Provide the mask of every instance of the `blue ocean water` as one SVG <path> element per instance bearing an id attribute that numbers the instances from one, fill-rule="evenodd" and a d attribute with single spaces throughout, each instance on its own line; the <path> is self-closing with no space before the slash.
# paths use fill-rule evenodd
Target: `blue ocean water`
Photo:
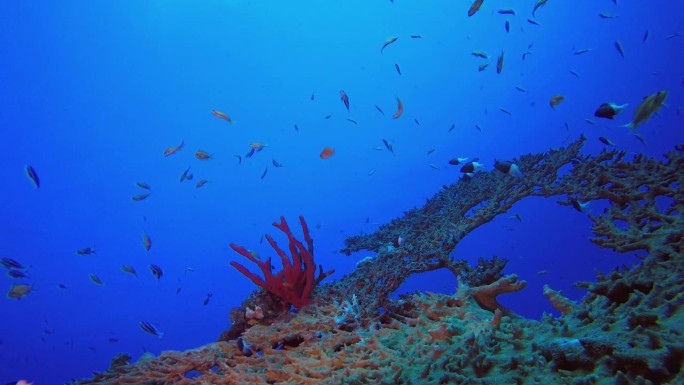
<path id="1" fill-rule="evenodd" d="M 113 355 L 189 349 L 215 340 L 229 326 L 228 313 L 256 287 L 228 264 L 244 260 L 227 246 L 232 242 L 273 256 L 262 234 L 281 235 L 270 224 L 283 215 L 293 224 L 303 214 L 312 230 L 318 264 L 338 270 L 329 280 L 340 278 L 371 252 L 345 256 L 338 252 L 347 236 L 371 231 L 415 206 L 461 176 L 458 168 L 447 164 L 454 157 L 478 157 L 488 170 L 498 160 L 565 145 L 583 134 L 589 138 L 583 152 L 596 153 L 607 147 L 597 139 L 606 136 L 621 150 L 658 157 L 684 141 L 684 22 L 682 5 L 674 1 L 553 1 L 538 9 L 531 25 L 533 1 L 485 1 L 479 12 L 468 18 L 468 1 L 225 1 L 193 2 L 130 1 L 0 2 L 0 179 L 0 258 L 12 258 L 27 266 L 28 279 L 0 275 L 0 285 L 7 293 L 14 282 L 33 285 L 33 291 L 22 299 L 0 298 L 0 384 L 24 378 L 38 384 L 58 384 L 107 368 Z M 534 319 L 553 310 L 540 291 L 545 282 L 576 300 L 584 294 L 571 284 L 635 261 L 635 255 L 619 255 L 592 245 L 589 216 L 555 203 L 558 199 L 527 198 L 504 215 L 474 231 L 456 248 L 455 257 L 471 260 L 495 255 L 510 259 L 507 270 L 530 282 L 526 290 L 501 298 L 512 310 Z M 664 108 L 633 133 L 626 127 L 643 97 L 661 90 L 670 91 Z M 437 272 L 414 277 L 400 289 L 453 292 L 456 282 L 449 275 Z M 594 110 L 604 101 L 630 105 L 612 121 L 593 117 Z M 163 339 L 146 334 L 138 324 L 147 321 L 164 333 Z M 24 172 L 30 164 L 41 180 L 37 189 Z M 133 202 L 132 197 L 146 192 L 136 182 L 150 184 L 149 198 Z M 259 142 L 267 147 L 248 158 L 249 144 Z M 165 275 L 157 282 L 148 265 L 160 265 Z M 165 158 L 163 150 L 183 142 L 183 149 Z M 404 114 L 395 120 L 396 97 L 404 102 Z M 548 99 L 563 94 L 565 101 L 552 110 Z M 210 114 L 213 109 L 228 114 L 233 125 Z M 328 160 L 318 156 L 326 145 L 336 150 Z M 120 271 L 122 264 L 135 266 L 138 277 Z M 213 155 L 209 161 L 195 159 L 197 149 Z M 496 74 L 496 58 L 505 52 L 503 70 Z M 180 177 L 188 167 L 195 179 L 179 183 Z M 605 206 L 595 201 L 587 212 L 599 214 Z M 349 112 L 340 99 L 340 89 L 349 96 Z M 503 7 L 515 7 L 516 15 L 498 14 Z M 144 233 L 152 239 L 149 252 L 142 246 Z M 93 255 L 77 255 L 77 249 L 94 248 Z M 490 59 L 476 58 L 472 51 L 486 51 Z M 90 273 L 102 278 L 103 286 L 90 281 Z M 379 52 L 386 39 L 399 38 Z M 625 57 L 615 49 L 619 40 Z M 209 183 L 197 189 L 199 179 Z"/>

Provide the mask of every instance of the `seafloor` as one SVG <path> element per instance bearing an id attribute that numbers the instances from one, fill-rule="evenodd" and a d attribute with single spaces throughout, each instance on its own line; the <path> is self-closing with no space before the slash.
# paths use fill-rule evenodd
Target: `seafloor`
<path id="1" fill-rule="evenodd" d="M 579 155 L 584 137 L 567 147 L 515 159 L 525 176 L 521 180 L 493 170 L 445 187 L 424 205 L 381 227 L 376 232 L 346 239 L 345 253 L 366 249 L 379 253 L 339 281 L 320 285 L 313 294 L 312 303 L 293 313 L 277 297 L 263 290 L 255 291 L 232 315 L 233 326 L 217 342 L 184 352 L 167 351 L 156 357 L 147 354 L 134 364 L 126 353 L 116 357 L 108 370 L 78 384 L 563 384 L 684 384 L 683 292 L 684 278 L 684 144 L 658 160 L 612 151 L 590 156 Z M 610 204 L 603 213 L 591 216 L 596 245 L 620 252 L 637 252 L 644 257 L 638 265 L 618 269 L 591 282 L 576 283 L 589 292 L 578 304 L 547 287 L 544 293 L 562 315 L 559 319 L 547 314 L 540 322 L 526 319 L 499 305 L 496 296 L 524 289 L 526 283 L 514 275 L 502 276 L 505 260 L 482 261 L 473 267 L 448 255 L 466 234 L 510 209 L 514 203 L 528 196 L 563 197 L 558 203 L 581 210 L 581 203 L 604 199 Z M 446 267 L 459 278 L 459 290 L 452 295 L 417 293 L 392 302 L 387 296 L 412 274 Z M 252 312 L 258 305 L 263 311 L 263 317 Z"/>

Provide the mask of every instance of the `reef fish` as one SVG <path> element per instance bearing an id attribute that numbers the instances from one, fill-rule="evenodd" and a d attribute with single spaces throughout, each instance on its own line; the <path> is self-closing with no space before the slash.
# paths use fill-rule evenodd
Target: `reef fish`
<path id="1" fill-rule="evenodd" d="M 167 157 L 180 151 L 184 146 L 184 141 L 182 141 L 180 145 L 176 146 L 172 146 L 167 148 L 164 152 L 164 156 Z"/>
<path id="2" fill-rule="evenodd" d="M 96 284 L 102 286 L 106 285 L 105 284 L 100 278 L 100 277 L 92 273 L 89 275 L 90 280 Z"/>
<path id="3" fill-rule="evenodd" d="M 76 251 L 76 254 L 79 255 L 91 255 L 96 253 L 95 249 L 92 247 L 86 247 Z"/>
<path id="4" fill-rule="evenodd" d="M 158 329 L 148 322 L 144 321 L 140 321 L 139 324 L 140 328 L 147 333 L 156 337 L 161 338 L 163 337 L 164 333 L 159 331 Z"/>
<path id="5" fill-rule="evenodd" d="M 554 95 L 556 96 L 552 96 L 549 100 L 549 104 L 551 108 L 554 108 L 560 104 L 565 101 L 565 97 L 561 95 Z"/>
<path id="6" fill-rule="evenodd" d="M 497 69 L 497 74 L 499 74 L 501 73 L 503 69 L 504 59 L 504 52 L 502 51 L 497 60 L 496 71 Z"/>
<path id="7" fill-rule="evenodd" d="M 202 180 L 198 181 L 195 187 L 197 188 L 201 188 L 203 186 L 207 183 L 208 183 L 208 180 L 206 179 L 200 179 Z"/>
<path id="8" fill-rule="evenodd" d="M 507 161 L 503 161 L 495 160 L 495 168 L 500 171 L 504 173 L 512 176 L 518 178 L 523 178 L 523 175 L 519 168 L 515 163 Z"/>
<path id="9" fill-rule="evenodd" d="M 1 264 L 7 269 L 23 269 L 25 268 L 22 264 L 15 260 L 10 258 L 0 258 L 0 264 Z"/>
<path id="10" fill-rule="evenodd" d="M 331 157 L 335 152 L 334 148 L 330 147 L 324 147 L 324 148 L 319 155 L 321 159 L 327 159 Z"/>
<path id="11" fill-rule="evenodd" d="M 26 173 L 29 178 L 37 189 L 38 188 L 40 187 L 40 181 L 38 176 L 35 170 L 32 166 L 26 164 L 25 169 Z"/>
<path id="12" fill-rule="evenodd" d="M 386 139 L 382 139 L 383 142 L 386 148 L 392 153 L 394 153 L 393 148 L 393 147 Z"/>
<path id="13" fill-rule="evenodd" d="M 340 90 L 340 95 L 341 99 L 345 106 L 348 112 L 349 112 L 349 99 L 346 93 L 342 90 Z"/>
<path id="14" fill-rule="evenodd" d="M 146 251 L 149 251 L 151 247 L 151 239 L 149 235 L 145 234 L 143 234 L 142 238 L 143 246 Z"/>
<path id="15" fill-rule="evenodd" d="M 149 184 L 144 182 L 136 182 L 136 185 L 142 189 L 151 190 L 151 188 Z"/>
<path id="16" fill-rule="evenodd" d="M 483 1 L 484 0 L 475 0 L 468 11 L 468 16 L 472 16 L 481 8 Z"/>
<path id="17" fill-rule="evenodd" d="M 604 144 L 610 146 L 615 146 L 614 142 L 613 142 L 609 139 L 605 137 L 601 136 L 598 139 Z"/>
<path id="18" fill-rule="evenodd" d="M 462 166 L 460 170 L 463 173 L 471 174 L 479 170 L 484 166 L 476 160 L 467 163 Z"/>
<path id="19" fill-rule="evenodd" d="M 137 272 L 133 266 L 129 265 L 124 265 L 120 268 L 122 271 L 137 277 Z"/>
<path id="20" fill-rule="evenodd" d="M 214 110 L 210 111 L 213 115 L 226 121 L 230 124 L 232 125 L 232 121 L 230 117 L 224 113 L 220 111 Z"/>
<path id="21" fill-rule="evenodd" d="M 625 56 L 624 52 L 621 42 L 616 40 L 614 43 L 614 46 L 618 52 L 621 56 L 623 59 Z"/>
<path id="22" fill-rule="evenodd" d="M 619 105 L 612 103 L 602 103 L 597 109 L 594 113 L 594 116 L 601 118 L 614 119 L 615 115 L 619 114 L 622 110 L 628 106 L 627 104 Z"/>
<path id="23" fill-rule="evenodd" d="M 212 158 L 212 155 L 208 154 L 207 152 L 202 150 L 198 150 L 195 154 L 194 157 L 200 160 L 208 160 Z"/>
<path id="24" fill-rule="evenodd" d="M 190 169 L 190 167 L 188 167 L 184 172 L 181 177 L 180 180 L 181 183 L 186 180 L 192 180 L 194 175 L 189 173 Z"/>
<path id="25" fill-rule="evenodd" d="M 20 299 L 26 296 L 31 292 L 33 287 L 32 285 L 24 284 L 14 284 L 10 289 L 7 295 L 8 298 L 15 299 Z"/>
<path id="26" fill-rule="evenodd" d="M 150 264 L 149 267 L 153 275 L 157 280 L 158 283 L 160 279 L 162 276 L 163 278 L 163 270 L 158 266 L 154 264 Z"/>
<path id="27" fill-rule="evenodd" d="M 668 95 L 668 91 L 663 90 L 649 96 L 645 97 L 637 109 L 634 115 L 633 121 L 625 126 L 635 129 L 641 124 L 645 122 L 651 118 L 651 116 L 657 112 L 663 104 Z"/>
<path id="28" fill-rule="evenodd" d="M 536 11 L 543 6 L 549 1 L 547 0 L 537 0 L 533 9 L 532 15 L 534 16 L 532 17 L 536 17 Z"/>
<path id="29" fill-rule="evenodd" d="M 145 193 L 143 194 L 139 194 L 132 197 L 130 198 L 134 201 L 141 201 L 147 198 L 150 194 L 151 193 Z"/>
<path id="30" fill-rule="evenodd" d="M 395 63 L 395 68 L 398 74 L 401 75 L 401 71 L 399 65 Z"/>
<path id="31" fill-rule="evenodd" d="M 400 117 L 403 113 L 403 103 L 400 98 L 397 98 L 397 110 L 393 116 L 393 119 L 396 119 Z"/>
<path id="32" fill-rule="evenodd" d="M 392 37 L 387 40 L 386 41 L 383 45 L 380 52 L 383 53 L 383 50 L 389 45 L 395 42 L 398 38 L 399 37 Z"/>
<path id="33" fill-rule="evenodd" d="M 208 293 L 203 302 L 204 307 L 205 306 L 208 305 L 208 304 L 210 300 L 213 295 L 212 293 Z"/>

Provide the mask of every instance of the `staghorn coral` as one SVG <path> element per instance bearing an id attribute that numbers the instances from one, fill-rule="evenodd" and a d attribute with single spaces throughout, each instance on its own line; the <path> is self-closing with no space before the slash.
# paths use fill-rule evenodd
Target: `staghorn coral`
<path id="1" fill-rule="evenodd" d="M 421 232 L 426 238 L 414 237 L 406 247 L 389 250 L 373 242 L 395 235 L 387 228 L 358 242 L 379 248 L 381 254 L 338 282 L 319 287 L 311 304 L 295 313 L 268 313 L 271 323 L 254 325 L 243 332 L 242 338 L 261 354 L 243 356 L 235 341 L 221 342 L 186 352 L 165 352 L 155 358 L 146 356 L 133 365 L 119 359 L 111 368 L 79 384 L 364 384 L 368 383 L 391 384 L 532 384 L 543 383 L 592 384 L 684 384 L 684 337 L 680 328 L 684 323 L 684 293 L 680 292 L 684 276 L 682 222 L 684 203 L 684 149 L 681 145 L 661 162 L 637 156 L 632 163 L 624 160 L 625 153 L 603 152 L 593 157 L 555 150 L 556 162 L 538 161 L 534 167 L 558 172 L 558 164 L 570 159 L 574 168 L 565 176 L 537 174 L 521 166 L 533 189 L 513 194 L 567 195 L 583 201 L 607 199 L 612 203 L 604 213 L 592 217 L 596 244 L 619 251 L 642 250 L 646 253 L 641 264 L 599 276 L 597 282 L 577 284 L 589 292 L 567 315 L 558 319 L 547 314 L 540 323 L 491 309 L 502 286 L 516 287 L 520 282 L 501 277 L 498 284 L 464 289 L 453 295 L 415 294 L 394 302 L 383 299 L 385 291 L 413 272 L 445 266 L 456 273 L 460 262 L 443 259 L 429 249 L 435 236 L 443 235 L 443 223 L 436 211 L 434 224 L 424 223 Z M 384 304 L 386 311 L 355 314 L 361 322 L 339 323 L 338 315 L 348 310 L 343 301 L 352 296 L 347 293 L 358 293 L 359 306 Z M 507 206 L 481 207 L 482 218 L 466 217 L 453 226 L 473 229 Z M 470 290 L 491 296 L 478 302 Z M 475 185 L 489 179 L 477 177 L 470 182 Z M 187 373 L 196 373 L 197 377 L 185 378 Z M 482 191 L 480 186 L 467 191 Z M 571 205 L 570 199 L 559 204 Z M 261 297 L 252 296 L 253 304 Z M 489 302 L 488 311 L 481 306 Z"/>

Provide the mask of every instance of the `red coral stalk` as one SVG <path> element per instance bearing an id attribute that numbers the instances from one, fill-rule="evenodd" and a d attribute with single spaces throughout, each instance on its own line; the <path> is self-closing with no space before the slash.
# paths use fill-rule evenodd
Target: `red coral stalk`
<path id="1" fill-rule="evenodd" d="M 272 224 L 288 236 L 289 248 L 292 259 L 284 252 L 270 236 L 266 235 L 267 240 L 271 246 L 281 258 L 283 269 L 274 275 L 272 269 L 270 257 L 263 261 L 259 260 L 255 255 L 243 247 L 230 243 L 231 248 L 259 266 L 264 276 L 263 279 L 235 261 L 229 263 L 256 284 L 286 302 L 300 308 L 310 303 L 311 295 L 314 289 L 321 281 L 334 272 L 334 269 L 324 273 L 322 268 L 319 264 L 319 276 L 315 277 L 316 267 L 313 256 L 313 241 L 310 236 L 307 224 L 302 216 L 299 217 L 307 247 L 294 237 L 284 217 L 280 216 L 280 223 Z"/>

